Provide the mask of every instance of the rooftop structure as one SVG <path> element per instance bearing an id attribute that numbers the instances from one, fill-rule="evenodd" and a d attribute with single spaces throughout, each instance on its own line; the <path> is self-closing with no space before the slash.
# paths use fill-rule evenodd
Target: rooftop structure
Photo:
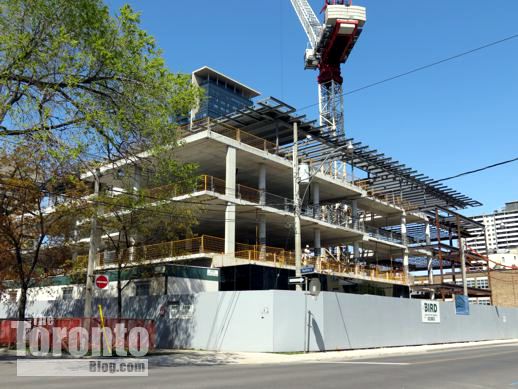
<path id="1" fill-rule="evenodd" d="M 192 111 L 191 116 L 191 122 L 197 120 L 208 117 L 213 118 L 219 117 L 245 107 L 253 105 L 252 99 L 260 95 L 259 92 L 207 66 L 205 66 L 192 72 L 192 83 L 197 86 L 202 87 L 205 91 L 205 97 L 198 108 Z"/>

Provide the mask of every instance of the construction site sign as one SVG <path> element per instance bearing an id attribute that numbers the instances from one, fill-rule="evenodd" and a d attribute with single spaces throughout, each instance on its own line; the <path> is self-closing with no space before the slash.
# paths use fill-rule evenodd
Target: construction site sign
<path id="1" fill-rule="evenodd" d="M 439 324 L 440 322 L 440 307 L 438 302 L 432 301 L 421 301 L 421 314 L 422 322 L 426 323 L 430 323 Z"/>

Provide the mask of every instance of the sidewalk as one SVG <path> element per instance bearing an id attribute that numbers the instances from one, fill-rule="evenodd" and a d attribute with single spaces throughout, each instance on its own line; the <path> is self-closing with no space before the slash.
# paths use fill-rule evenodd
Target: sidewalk
<path id="1" fill-rule="evenodd" d="M 366 359 L 388 356 L 419 354 L 430 352 L 468 348 L 501 345 L 518 345 L 518 339 L 511 340 L 499 340 L 431 345 L 396 347 L 372 349 L 339 351 L 330 352 L 298 353 L 294 354 L 272 353 L 219 352 L 205 351 L 177 350 L 161 350 L 148 356 L 150 364 L 161 365 L 214 365 L 237 364 L 245 365 L 258 364 L 297 363 L 324 361 Z"/>
<path id="2" fill-rule="evenodd" d="M 300 353 L 265 353 L 243 352 L 225 352 L 182 350 L 158 350 L 152 352 L 145 357 L 149 360 L 150 366 L 203 366 L 226 365 L 282 364 L 340 360 L 372 359 L 381 357 L 420 354 L 431 352 L 460 349 L 486 347 L 501 345 L 518 345 L 518 338 L 508 340 L 500 340 L 429 345 L 397 347 L 370 349 L 324 352 Z M 0 348 L 0 362 L 16 360 L 16 351 Z"/>

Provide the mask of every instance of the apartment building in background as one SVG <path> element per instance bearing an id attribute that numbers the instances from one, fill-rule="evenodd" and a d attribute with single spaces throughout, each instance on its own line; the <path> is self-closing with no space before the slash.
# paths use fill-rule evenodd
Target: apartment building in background
<path id="1" fill-rule="evenodd" d="M 484 254 L 488 254 L 490 259 L 493 261 L 492 266 L 518 266 L 518 201 L 514 201 L 505 204 L 502 209 L 489 214 L 485 214 L 472 217 L 472 219 L 484 225 L 485 229 L 478 227 L 469 230 L 471 237 L 466 239 L 466 244 L 472 249 Z"/>

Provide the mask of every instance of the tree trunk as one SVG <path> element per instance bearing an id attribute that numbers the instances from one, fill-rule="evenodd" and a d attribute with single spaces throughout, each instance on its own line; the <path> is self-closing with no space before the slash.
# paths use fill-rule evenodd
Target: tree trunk
<path id="1" fill-rule="evenodd" d="M 27 294 L 28 288 L 26 284 L 22 283 L 21 289 L 21 293 L 19 302 L 18 307 L 18 320 L 20 321 L 24 321 L 25 319 L 25 315 L 27 303 Z"/>
<path id="2" fill-rule="evenodd" d="M 122 293 L 121 272 L 121 265 L 119 260 L 117 275 L 117 315 L 118 319 L 122 319 Z"/>

